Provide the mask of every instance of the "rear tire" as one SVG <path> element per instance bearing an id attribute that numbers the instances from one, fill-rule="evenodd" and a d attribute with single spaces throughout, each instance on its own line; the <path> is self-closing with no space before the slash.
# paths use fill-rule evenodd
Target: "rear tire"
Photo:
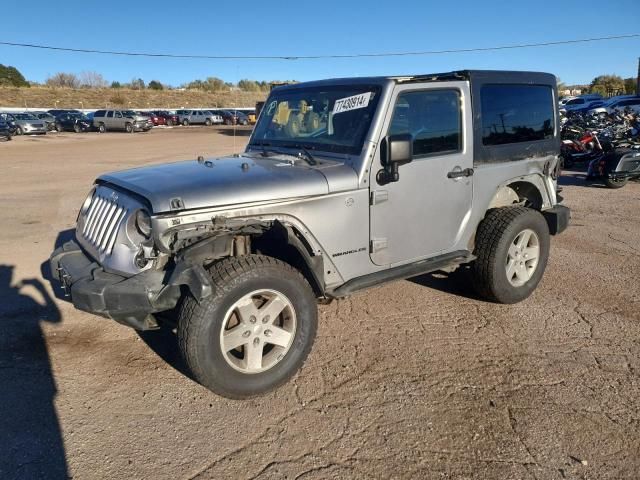
<path id="1" fill-rule="evenodd" d="M 614 189 L 618 189 L 624 187 L 628 182 L 628 178 L 621 179 L 619 180 L 615 180 L 610 178 L 606 178 L 604 181 L 605 185 L 609 188 Z"/>
<path id="2" fill-rule="evenodd" d="M 167 119 L 166 121 L 166 125 L 169 126 L 173 126 L 173 121 L 171 119 Z"/>
<path id="3" fill-rule="evenodd" d="M 528 208 L 517 206 L 489 210 L 483 221 L 479 225 L 476 235 L 475 260 L 472 265 L 471 272 L 474 287 L 480 296 L 488 300 L 500 303 L 511 304 L 524 300 L 533 292 L 542 278 L 548 260 L 550 241 L 548 225 L 540 212 Z"/>
<path id="4" fill-rule="evenodd" d="M 229 398 L 242 399 L 265 393 L 285 383 L 300 369 L 312 347 L 317 328 L 317 307 L 314 293 L 302 274 L 287 264 L 270 257 L 259 255 L 249 255 L 224 259 L 213 264 L 209 270 L 213 286 L 213 295 L 199 302 L 190 296 L 184 298 L 178 316 L 178 338 L 181 352 L 196 381 L 218 394 Z"/>

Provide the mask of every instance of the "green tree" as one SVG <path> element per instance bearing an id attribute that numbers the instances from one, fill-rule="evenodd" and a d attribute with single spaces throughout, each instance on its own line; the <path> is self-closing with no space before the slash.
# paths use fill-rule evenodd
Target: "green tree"
<path id="1" fill-rule="evenodd" d="M 186 85 L 186 89 L 195 89 L 202 90 L 210 92 L 214 92 L 224 90 L 226 85 L 224 81 L 216 77 L 208 77 L 205 81 L 198 79 L 191 82 Z"/>
<path id="2" fill-rule="evenodd" d="M 143 79 L 139 78 L 135 79 L 135 78 L 130 82 L 129 87 L 134 90 L 141 90 L 145 89 L 145 83 Z"/>
<path id="3" fill-rule="evenodd" d="M 244 91 L 251 92 L 256 92 L 261 90 L 259 83 L 253 80 L 243 79 L 238 82 L 238 88 Z"/>
<path id="4" fill-rule="evenodd" d="M 632 77 L 624 79 L 624 86 L 625 94 L 638 94 L 638 92 L 636 92 L 637 88 L 637 77 Z"/>
<path id="5" fill-rule="evenodd" d="M 30 86 L 24 77 L 15 67 L 11 66 L 7 66 L 0 64 L 0 85 L 20 87 L 28 87 Z"/>
<path id="6" fill-rule="evenodd" d="M 148 83 L 148 88 L 152 90 L 162 90 L 164 89 L 163 84 L 156 80 L 153 80 Z"/>
<path id="7" fill-rule="evenodd" d="M 619 94 L 623 92 L 625 88 L 624 80 L 619 76 L 611 74 L 604 75 L 600 75 L 593 79 L 590 85 L 590 93 L 598 93 L 605 96 L 610 96 Z"/>
<path id="8" fill-rule="evenodd" d="M 122 88 L 122 87 L 121 83 L 117 81 L 113 81 L 111 84 L 111 88 L 113 89 L 117 89 Z"/>

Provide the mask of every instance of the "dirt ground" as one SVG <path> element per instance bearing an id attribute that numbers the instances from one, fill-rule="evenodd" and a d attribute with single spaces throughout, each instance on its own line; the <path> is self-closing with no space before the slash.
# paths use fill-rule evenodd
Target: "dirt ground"
<path id="1" fill-rule="evenodd" d="M 248 401 L 231 401 L 214 395 L 186 377 L 171 330 L 141 333 L 76 310 L 51 289 L 45 263 L 60 233 L 73 228 L 78 208 L 97 174 L 131 166 L 239 151 L 247 140 L 246 131 L 234 138 L 229 130 L 196 128 L 157 129 L 146 134 L 53 134 L 43 138 L 19 138 L 0 145 L 0 375 L 0 478 L 146 478 L 195 479 L 246 478 L 306 478 L 634 479 L 640 477 L 640 183 L 615 191 L 585 184 L 579 172 L 563 179 L 565 202 L 573 211 L 572 228 L 553 240 L 549 264 L 541 285 L 529 300 L 509 307 L 478 301 L 463 282 L 440 275 L 429 275 L 378 287 L 320 308 L 320 331 L 307 363 L 294 380 L 270 395 Z"/>

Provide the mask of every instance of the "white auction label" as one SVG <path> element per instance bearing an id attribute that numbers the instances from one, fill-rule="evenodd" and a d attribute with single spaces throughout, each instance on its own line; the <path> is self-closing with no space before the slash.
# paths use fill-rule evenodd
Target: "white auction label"
<path id="1" fill-rule="evenodd" d="M 372 91 L 336 100 L 334 105 L 333 112 L 334 115 L 343 112 L 367 107 L 371 97 Z"/>

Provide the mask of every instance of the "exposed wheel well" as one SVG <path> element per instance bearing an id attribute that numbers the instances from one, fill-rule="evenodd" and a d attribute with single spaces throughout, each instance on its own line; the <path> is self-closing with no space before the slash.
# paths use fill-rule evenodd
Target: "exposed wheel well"
<path id="1" fill-rule="evenodd" d="M 537 187 L 530 182 L 522 181 L 510 183 L 508 186 L 516 192 L 520 200 L 524 202 L 524 206 L 538 210 L 541 210 L 543 205 L 543 199 L 541 194 Z"/>
<path id="2" fill-rule="evenodd" d="M 313 289 L 316 296 L 324 296 L 324 285 L 322 280 L 323 266 L 321 257 L 311 255 L 312 250 L 302 235 L 292 227 L 285 226 L 276 221 L 271 229 L 267 230 L 263 235 L 252 238 L 252 251 L 278 259 L 292 266 L 303 274 Z"/>

